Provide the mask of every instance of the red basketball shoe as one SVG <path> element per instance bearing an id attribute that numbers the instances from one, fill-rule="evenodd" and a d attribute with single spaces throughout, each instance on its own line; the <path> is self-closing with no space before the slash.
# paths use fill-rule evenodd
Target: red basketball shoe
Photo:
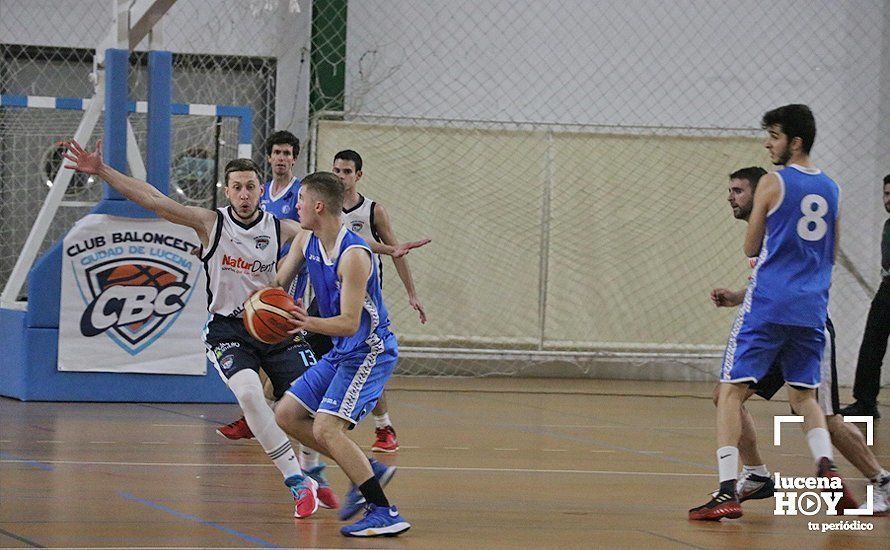
<path id="1" fill-rule="evenodd" d="M 384 428 L 375 428 L 376 439 L 371 448 L 371 452 L 377 452 L 390 453 L 398 451 L 399 446 L 396 434 L 394 428 L 391 426 L 385 426 Z"/>
<path id="2" fill-rule="evenodd" d="M 733 495 L 725 493 L 720 493 L 704 505 L 689 510 L 688 516 L 690 520 L 695 520 L 718 521 L 723 518 L 734 519 L 742 517 L 742 510 L 738 499 Z"/>
<path id="3" fill-rule="evenodd" d="M 247 439 L 252 439 L 255 437 L 243 416 L 237 420 L 225 426 L 220 427 L 215 431 L 220 435 L 230 440 Z"/>

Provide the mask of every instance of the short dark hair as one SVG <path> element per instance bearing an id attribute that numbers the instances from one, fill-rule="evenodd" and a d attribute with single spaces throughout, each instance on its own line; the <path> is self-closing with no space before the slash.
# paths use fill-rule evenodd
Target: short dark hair
<path id="1" fill-rule="evenodd" d="M 361 171 L 363 164 L 362 157 L 356 151 L 349 149 L 338 152 L 334 157 L 334 161 L 338 160 L 338 159 L 342 160 L 351 161 L 354 163 L 356 172 Z"/>
<path id="2" fill-rule="evenodd" d="M 789 104 L 764 113 L 761 123 L 763 129 L 776 125 L 780 126 L 783 132 L 788 136 L 789 142 L 796 137 L 801 138 L 804 152 L 809 155 L 816 136 L 816 126 L 813 114 L 808 105 L 798 104 Z"/>
<path id="3" fill-rule="evenodd" d="M 761 177 L 765 175 L 767 171 L 761 167 L 757 166 L 750 166 L 752 167 L 747 167 L 737 170 L 729 175 L 729 179 L 742 179 L 746 180 L 750 183 L 752 191 L 756 190 L 756 187 Z"/>
<path id="4" fill-rule="evenodd" d="M 318 195 L 321 200 L 328 208 L 332 212 L 339 214 L 342 210 L 343 206 L 345 190 L 343 185 L 338 176 L 330 172 L 316 172 L 306 176 L 301 182 L 301 187 L 310 191 Z"/>
<path id="5" fill-rule="evenodd" d="M 228 185 L 230 173 L 241 171 L 252 171 L 256 174 L 257 179 L 261 181 L 261 177 L 259 168 L 253 160 L 246 158 L 237 158 L 228 162 L 225 167 L 225 185 Z"/>
<path id="6" fill-rule="evenodd" d="M 885 185 L 890 184 L 890 173 L 883 178 L 883 184 Z"/>
<path id="7" fill-rule="evenodd" d="M 291 145 L 293 149 L 293 156 L 295 159 L 298 155 L 300 150 L 300 141 L 295 135 L 288 131 L 284 130 L 280 130 L 273 133 L 267 138 L 265 147 L 267 156 L 271 156 L 273 145 Z"/>

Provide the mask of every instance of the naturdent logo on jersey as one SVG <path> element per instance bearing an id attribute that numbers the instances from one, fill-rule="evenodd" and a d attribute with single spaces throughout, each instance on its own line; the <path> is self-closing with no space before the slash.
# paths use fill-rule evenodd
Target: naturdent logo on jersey
<path id="1" fill-rule="evenodd" d="M 272 272 L 277 262 L 273 261 L 265 265 L 258 259 L 253 261 L 247 260 L 238 256 L 231 256 L 224 254 L 220 260 L 222 269 L 225 270 L 246 273 L 265 273 Z"/>
<path id="2" fill-rule="evenodd" d="M 833 516 L 840 514 L 847 516 L 874 516 L 874 488 L 871 484 L 866 487 L 866 504 L 865 508 L 839 509 L 840 502 L 844 495 L 843 483 L 840 477 L 799 477 L 783 476 L 776 470 L 774 477 L 776 491 L 774 495 L 775 501 L 774 515 L 799 515 L 812 516 L 824 510 L 826 515 Z M 857 520 L 843 521 L 833 522 L 808 522 L 808 530 L 813 531 L 872 531 L 874 524 Z M 781 424 L 786 423 L 804 423 L 804 417 L 793 415 L 782 415 L 774 417 L 774 446 L 781 446 Z M 870 447 L 873 443 L 873 416 L 844 416 L 844 422 L 866 422 L 866 442 Z"/>
<path id="3" fill-rule="evenodd" d="M 188 252 L 197 245 L 175 236 L 159 232 L 116 231 L 108 234 L 95 236 L 67 247 L 65 252 L 71 263 L 77 285 L 85 306 L 80 318 L 80 332 L 85 338 L 105 334 L 118 346 L 131 355 L 136 355 L 163 335 L 172 325 L 192 297 L 194 277 L 189 281 L 193 263 Z"/>

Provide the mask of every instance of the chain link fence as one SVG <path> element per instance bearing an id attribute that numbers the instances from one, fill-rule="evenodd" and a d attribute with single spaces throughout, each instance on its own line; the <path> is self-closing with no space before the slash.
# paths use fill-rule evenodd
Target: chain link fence
<path id="1" fill-rule="evenodd" d="M 733 219 L 726 198 L 729 172 L 748 165 L 771 166 L 761 143 L 760 117 L 766 110 L 788 103 L 808 103 L 819 125 L 813 160 L 842 185 L 844 239 L 832 293 L 832 313 L 838 327 L 840 380 L 850 383 L 869 300 L 879 281 L 879 232 L 884 218 L 880 198 L 890 134 L 890 5 L 883 1 L 809 2 L 750 0 L 728 3 L 702 0 L 605 2 L 503 0 L 428 2 L 369 0 L 349 3 L 344 48 L 329 45 L 326 63 L 342 68 L 345 84 L 325 97 L 332 112 L 317 114 L 317 166 L 327 168 L 335 151 L 353 147 L 365 157 L 365 173 L 358 190 L 386 204 L 401 237 L 432 236 L 431 248 L 410 257 L 431 322 L 420 326 L 394 276 L 386 294 L 403 344 L 423 359 L 401 363 L 410 372 L 598 374 L 642 378 L 662 376 L 712 379 L 735 311 L 713 308 L 707 296 L 714 286 L 743 287 L 748 273 L 742 251 L 743 223 Z"/>

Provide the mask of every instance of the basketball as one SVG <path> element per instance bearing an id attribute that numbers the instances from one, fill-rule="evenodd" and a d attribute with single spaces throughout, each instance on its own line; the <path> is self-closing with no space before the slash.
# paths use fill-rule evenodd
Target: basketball
<path id="1" fill-rule="evenodd" d="M 245 303 L 245 310 L 243 316 L 243 322 L 248 333 L 259 341 L 269 344 L 276 344 L 288 339 L 291 335 L 287 333 L 292 327 L 286 322 L 294 317 L 285 309 L 295 304 L 293 298 L 280 288 L 265 288 L 253 294 Z"/>

